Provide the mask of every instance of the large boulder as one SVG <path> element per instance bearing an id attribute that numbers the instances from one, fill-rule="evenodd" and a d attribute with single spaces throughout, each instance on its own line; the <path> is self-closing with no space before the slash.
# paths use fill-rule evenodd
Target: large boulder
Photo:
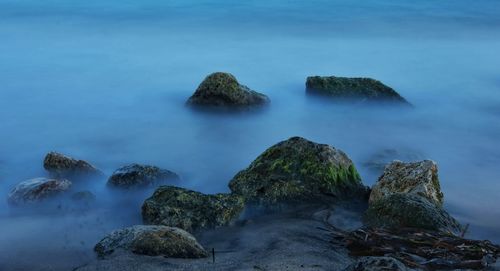
<path id="1" fill-rule="evenodd" d="M 316 94 L 328 96 L 338 99 L 345 99 L 374 101 L 393 102 L 406 104 L 410 104 L 393 89 L 387 86 L 380 81 L 369 78 L 353 78 L 330 76 L 312 76 L 307 78 L 306 85 L 306 91 L 311 94 Z"/>
<path id="2" fill-rule="evenodd" d="M 170 181 L 179 181 L 179 176 L 173 172 L 154 166 L 146 165 L 132 164 L 120 168 L 116 170 L 108 180 L 108 185 L 113 187 L 128 188 L 138 187 L 141 188 L 155 186 Z"/>
<path id="3" fill-rule="evenodd" d="M 145 201 L 142 207 L 142 215 L 144 223 L 149 224 L 159 224 L 181 228 L 190 231 L 194 231 L 200 228 L 212 228 L 228 224 L 238 217 L 244 207 L 244 202 L 242 198 L 236 195 L 228 194 L 222 194 L 208 195 L 182 188 L 170 186 L 161 186 L 156 190 L 152 196 Z"/>
<path id="4" fill-rule="evenodd" d="M 142 225 L 138 225 L 118 230 L 113 232 L 101 240 L 94 248 L 99 257 L 104 257 L 118 250 L 129 251 L 136 254 L 155 256 L 162 256 L 172 258 L 200 258 L 208 256 L 205 250 L 192 235 L 182 229 L 164 226 Z"/>
<path id="5" fill-rule="evenodd" d="M 360 176 L 353 163 L 344 152 L 328 145 L 316 143 L 300 137 L 293 137 L 271 147 L 254 160 L 247 169 L 241 171 L 230 181 L 229 186 L 232 192 L 243 196 L 248 201 L 266 205 L 278 202 L 301 201 L 305 199 L 320 199 L 324 196 L 340 198 L 347 198 L 366 193 L 366 188 L 362 185 Z"/>
<path id="6" fill-rule="evenodd" d="M 463 230 L 461 225 L 442 208 L 426 198 L 416 195 L 395 193 L 374 202 L 370 203 L 369 207 L 365 214 L 364 219 L 365 224 L 372 227 L 379 227 L 392 229 L 409 228 L 414 228 L 456 234 L 460 234 Z"/>
<path id="7" fill-rule="evenodd" d="M 14 206 L 38 202 L 50 199 L 54 197 L 62 194 L 70 189 L 72 184 L 71 182 L 65 179 L 57 179 L 39 178 L 35 178 L 20 183 L 9 193 L 8 198 L 8 203 Z"/>
<path id="8" fill-rule="evenodd" d="M 408 270 L 404 264 L 398 260 L 394 258 L 390 257 L 379 257 L 362 257 L 352 264 L 343 271 L 404 271 Z"/>
<path id="9" fill-rule="evenodd" d="M 49 172 L 52 177 L 57 178 L 68 178 L 72 179 L 77 178 L 92 178 L 105 176 L 102 172 L 92 165 L 87 162 L 82 160 L 78 160 L 62 154 L 55 152 L 50 152 L 45 156 L 43 165 L 45 169 Z"/>
<path id="10" fill-rule="evenodd" d="M 377 182 L 372 188 L 369 200 L 370 203 L 383 199 L 383 198 L 396 193 L 408 194 L 421 196 L 426 198 L 437 205 L 443 205 L 443 193 L 441 192 L 438 174 L 438 169 L 436 163 L 430 160 L 424 160 L 417 162 L 411 162 L 407 163 L 399 161 L 395 161 L 386 166 L 384 172 L 379 178 Z"/>
<path id="11" fill-rule="evenodd" d="M 265 95 L 252 90 L 245 86 L 240 84 L 232 74 L 220 72 L 209 74 L 199 86 L 193 95 L 188 99 L 187 103 L 191 105 L 199 105 L 237 107 L 256 105 L 262 105 L 269 102 L 269 98 Z"/>

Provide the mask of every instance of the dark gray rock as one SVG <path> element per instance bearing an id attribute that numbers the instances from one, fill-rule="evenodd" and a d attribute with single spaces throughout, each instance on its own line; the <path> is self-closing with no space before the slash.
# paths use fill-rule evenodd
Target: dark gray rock
<path id="1" fill-rule="evenodd" d="M 344 271 L 404 271 L 408 270 L 404 264 L 398 260 L 391 257 L 362 257 L 345 269 Z"/>
<path id="2" fill-rule="evenodd" d="M 198 192 L 176 187 L 168 186 L 161 186 L 156 190 L 152 196 L 145 201 L 142 207 L 142 215 L 145 224 L 159 224 L 181 228 L 190 231 L 194 231 L 201 228 L 212 228 L 226 225 L 238 217 L 244 207 L 244 199 L 236 195 L 228 194 L 222 194 L 208 195 Z"/>
<path id="3" fill-rule="evenodd" d="M 345 153 L 326 144 L 319 144 L 300 137 L 293 137 L 271 147 L 254 160 L 247 169 L 241 171 L 230 181 L 229 186 L 232 192 L 243 196 L 247 201 L 268 204 L 272 205 L 277 202 L 296 201 L 302 201 L 306 199 L 319 199 L 325 196 L 339 198 L 349 198 L 366 193 L 366 188 L 362 185 L 360 177 L 354 165 Z"/>
<path id="4" fill-rule="evenodd" d="M 105 176 L 102 172 L 92 165 L 85 161 L 72 158 L 56 152 L 50 152 L 45 156 L 44 161 L 44 168 L 49 172 L 52 177 L 57 178 L 81 179 L 86 178 L 95 178 Z"/>
<path id="5" fill-rule="evenodd" d="M 113 174 L 108 180 L 108 185 L 113 187 L 126 188 L 140 188 L 156 186 L 170 181 L 174 182 L 179 180 L 179 176 L 171 171 L 159 168 L 159 167 L 147 165 L 132 164 L 120 168 L 116 170 Z"/>
<path id="6" fill-rule="evenodd" d="M 8 198 L 8 202 L 10 205 L 17 206 L 25 204 L 39 202 L 50 199 L 62 194 L 70 189 L 72 184 L 71 182 L 65 179 L 57 179 L 39 178 L 35 178 L 20 183 L 9 193 Z"/>
<path id="7" fill-rule="evenodd" d="M 181 229 L 164 226 L 139 225 L 115 231 L 104 238 L 93 248 L 100 258 L 111 254 L 117 250 L 124 250 L 137 254 L 153 256 L 162 256 L 170 258 L 200 258 L 207 257 L 208 253 L 204 249 L 191 234 Z"/>
<path id="8" fill-rule="evenodd" d="M 316 94 L 328 96 L 338 99 L 364 100 L 371 101 L 396 102 L 399 103 L 410 104 L 393 89 L 376 80 L 369 78 L 353 78 L 330 76 L 312 76 L 307 78 L 306 85 L 306 91 L 311 94 Z"/>
<path id="9" fill-rule="evenodd" d="M 265 95 L 252 90 L 245 86 L 240 84 L 232 74 L 219 72 L 208 75 L 203 82 L 199 86 L 193 95 L 188 99 L 187 103 L 191 105 L 217 106 L 230 107 L 242 107 L 256 105 L 262 105 L 269 102 L 269 98 Z"/>

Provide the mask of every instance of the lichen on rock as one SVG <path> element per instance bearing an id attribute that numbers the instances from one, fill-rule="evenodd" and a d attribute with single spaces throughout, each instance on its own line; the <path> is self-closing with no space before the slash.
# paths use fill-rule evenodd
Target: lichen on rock
<path id="1" fill-rule="evenodd" d="M 117 230 L 113 232 L 101 240 L 94 248 L 99 257 L 104 257 L 118 250 L 129 251 L 136 254 L 155 256 L 162 256 L 172 258 L 200 258 L 207 257 L 208 253 L 204 249 L 191 234 L 181 229 L 172 227 L 148 225 L 137 225 L 128 228 Z"/>
<path id="2" fill-rule="evenodd" d="M 182 188 L 170 186 L 161 186 L 156 190 L 152 196 L 145 201 L 142 207 L 142 215 L 144 223 L 149 224 L 158 224 L 182 228 L 191 232 L 201 228 L 213 228 L 230 224 L 235 219 L 239 216 L 244 207 L 244 202 L 242 197 L 231 194 L 221 194 L 209 195 L 194 191 Z"/>
<path id="3" fill-rule="evenodd" d="M 365 193 L 367 189 L 362 185 L 360 176 L 352 162 L 345 153 L 326 144 L 319 144 L 300 137 L 293 137 L 271 147 L 254 160 L 247 169 L 241 171 L 230 181 L 229 186 L 232 192 L 243 196 L 247 201 L 268 204 L 279 202 L 296 201 L 307 199 L 318 199 L 324 196 L 339 198 L 349 198 L 356 194 Z"/>
<path id="4" fill-rule="evenodd" d="M 245 86 L 240 84 L 232 74 L 221 72 L 216 72 L 207 76 L 197 89 L 193 95 L 188 99 L 187 104 L 192 105 L 213 106 L 242 107 L 256 105 L 261 105 L 269 103 L 269 98 L 265 95 L 252 90 Z"/>
<path id="5" fill-rule="evenodd" d="M 126 188 L 135 188 L 156 186 L 164 183 L 170 181 L 179 181 L 179 176 L 173 172 L 168 170 L 162 169 L 156 166 L 133 164 L 129 164 L 131 165 L 124 166 L 116 170 L 108 180 L 108 185 L 113 187 Z"/>
<path id="6" fill-rule="evenodd" d="M 377 80 L 369 78 L 354 78 L 331 76 L 312 76 L 307 78 L 306 83 L 306 91 L 311 94 L 316 94 L 323 95 L 338 99 L 367 100 L 372 101 L 395 102 L 405 104 L 410 104 L 393 89 L 389 87 Z"/>
<path id="7" fill-rule="evenodd" d="M 417 162 L 411 162 L 407 163 L 399 161 L 395 161 L 386 166 L 384 172 L 379 178 L 377 182 L 373 187 L 371 192 L 369 201 L 374 202 L 395 193 L 413 194 L 424 197 L 438 205 L 443 205 L 443 193 L 441 192 L 438 174 L 438 169 L 436 163 L 430 160 L 424 160 Z"/>

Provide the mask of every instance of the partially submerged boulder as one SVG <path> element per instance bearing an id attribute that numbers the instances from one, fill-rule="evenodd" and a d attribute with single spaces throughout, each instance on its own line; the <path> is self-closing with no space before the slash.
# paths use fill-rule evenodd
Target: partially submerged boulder
<path id="1" fill-rule="evenodd" d="M 404 264 L 395 258 L 379 256 L 379 257 L 370 256 L 368 257 L 362 257 L 354 263 L 347 267 L 344 271 L 404 271 L 408 270 Z"/>
<path id="2" fill-rule="evenodd" d="M 245 86 L 240 84 L 232 74 L 220 72 L 209 74 L 199 86 L 193 95 L 188 99 L 187 103 L 191 105 L 217 106 L 236 107 L 258 105 L 262 105 L 269 102 L 269 98 L 265 95 L 252 90 Z"/>
<path id="3" fill-rule="evenodd" d="M 395 161 L 386 166 L 384 172 L 379 178 L 377 182 L 372 188 L 369 200 L 371 203 L 393 194 L 399 193 L 415 195 L 424 197 L 438 205 L 443 205 L 443 193 L 441 192 L 438 174 L 438 169 L 436 163 L 430 160 L 424 160 L 417 162 L 411 162 L 407 163 L 399 161 Z"/>
<path id="4" fill-rule="evenodd" d="M 104 257 L 118 250 L 129 251 L 136 254 L 155 256 L 162 256 L 172 258 L 200 258 L 207 257 L 208 253 L 204 249 L 191 234 L 181 229 L 172 227 L 147 225 L 137 225 L 128 228 L 117 230 L 113 232 L 101 240 L 94 248 L 99 257 Z"/>
<path id="5" fill-rule="evenodd" d="M 394 161 L 399 160 L 407 162 L 411 162 L 420 161 L 425 159 L 424 155 L 417 151 L 410 149 L 400 149 L 383 149 L 371 154 L 363 163 L 363 166 L 370 170 L 373 173 L 379 174 L 379 175 L 383 173 L 385 166 Z"/>
<path id="6" fill-rule="evenodd" d="M 171 171 L 159 168 L 159 167 L 147 165 L 132 164 L 120 168 L 116 170 L 113 174 L 108 180 L 108 185 L 110 186 L 123 188 L 144 187 L 158 186 L 169 181 L 179 181 L 179 176 L 175 173 Z"/>
<path id="7" fill-rule="evenodd" d="M 440 206 L 423 197 L 417 195 L 395 193 L 370 203 L 369 207 L 365 214 L 364 219 L 365 224 L 372 227 L 379 227 L 392 229 L 407 228 L 413 228 L 429 230 L 454 234 L 460 234 L 463 230 L 461 225 Z"/>
<path id="8" fill-rule="evenodd" d="M 325 196 L 339 198 L 347 198 L 366 193 L 366 188 L 362 185 L 360 176 L 353 163 L 344 152 L 325 144 L 319 144 L 300 137 L 293 137 L 269 148 L 252 162 L 248 168 L 239 172 L 228 184 L 232 192 L 242 196 L 248 201 L 267 204 L 272 204 L 277 202 L 300 201 L 307 199 L 320 199 Z"/>
<path id="9" fill-rule="evenodd" d="M 25 204 L 38 202 L 50 199 L 54 197 L 62 194 L 70 189 L 72 184 L 69 180 L 63 179 L 35 178 L 20 183 L 9 193 L 8 198 L 8 203 L 14 206 L 17 206 Z"/>
<path id="10" fill-rule="evenodd" d="M 306 91 L 311 94 L 316 94 L 328 96 L 338 99 L 367 100 L 372 101 L 395 102 L 399 103 L 410 104 L 393 89 L 387 86 L 380 81 L 369 78 L 354 78 L 330 76 L 312 76 L 307 78 L 306 85 Z"/>
<path id="11" fill-rule="evenodd" d="M 208 195 L 182 188 L 170 186 L 161 186 L 156 190 L 152 196 L 145 201 L 142 207 L 142 215 L 144 223 L 149 224 L 159 224 L 177 227 L 190 231 L 194 231 L 200 228 L 212 228 L 228 224 L 238 217 L 244 207 L 244 202 L 242 198 L 236 195 L 228 194 L 222 194 Z"/>
<path id="12" fill-rule="evenodd" d="M 52 177 L 57 178 L 68 178 L 72 179 L 77 178 L 89 178 L 102 177 L 104 174 L 99 170 L 95 167 L 87 162 L 82 160 L 78 160 L 62 154 L 55 152 L 50 152 L 45 156 L 44 161 L 44 168 L 49 172 Z"/>

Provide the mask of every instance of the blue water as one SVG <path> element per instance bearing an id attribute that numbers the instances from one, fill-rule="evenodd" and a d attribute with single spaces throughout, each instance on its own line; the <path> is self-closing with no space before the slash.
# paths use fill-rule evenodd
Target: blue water
<path id="1" fill-rule="evenodd" d="M 0 0 L 0 230 L 6 234 L 0 237 L 0 261 L 8 259 L 11 267 L 21 263 L 15 255 L 38 255 L 40 261 L 61 255 L 60 246 L 69 242 L 71 255 L 79 253 L 77 263 L 94 257 L 90 247 L 110 229 L 136 223 L 139 219 L 139 208 L 112 220 L 107 212 L 113 213 L 113 206 L 103 206 L 88 216 L 46 218 L 25 216 L 12 217 L 4 199 L 15 184 L 26 179 L 43 175 L 42 160 L 46 152 L 54 150 L 90 161 L 109 174 L 118 167 L 131 162 L 154 164 L 175 171 L 184 178 L 184 186 L 208 193 L 226 191 L 228 181 L 271 144 L 295 135 L 330 144 L 345 151 L 357 165 L 366 184 L 372 185 L 378 175 L 362 165 L 372 154 L 383 149 L 410 149 L 438 163 L 447 209 L 463 223 L 470 223 L 469 238 L 489 238 L 500 243 L 499 173 L 500 151 L 500 70 L 500 2 L 483 0 L 416 1 L 402 0 L 340 1 L 192 1 L 56 1 Z M 337 105 L 306 97 L 304 91 L 305 78 L 310 75 L 366 76 L 376 78 L 393 87 L 416 106 L 413 110 Z M 193 112 L 184 106 L 185 101 L 205 76 L 213 71 L 229 71 L 249 87 L 269 95 L 273 103 L 267 110 L 234 115 Z M 76 221 L 84 223 L 101 218 L 101 228 L 75 230 Z M 61 238 L 61 231 L 85 241 L 81 247 L 72 243 L 72 237 Z M 102 198 L 104 183 L 94 183 L 90 188 Z M 54 239 L 51 247 L 41 237 Z"/>

